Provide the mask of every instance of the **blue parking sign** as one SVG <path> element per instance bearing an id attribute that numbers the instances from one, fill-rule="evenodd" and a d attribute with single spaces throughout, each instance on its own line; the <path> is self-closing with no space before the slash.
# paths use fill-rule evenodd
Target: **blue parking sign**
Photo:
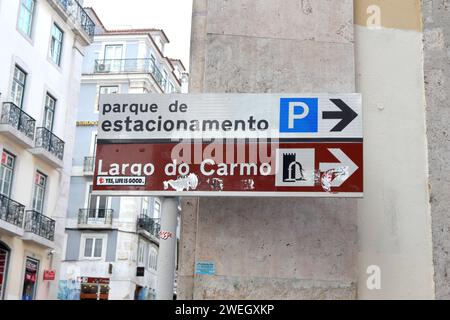
<path id="1" fill-rule="evenodd" d="M 299 132 L 318 132 L 318 98 L 281 98 L 280 105 L 280 132 L 290 133 Z"/>

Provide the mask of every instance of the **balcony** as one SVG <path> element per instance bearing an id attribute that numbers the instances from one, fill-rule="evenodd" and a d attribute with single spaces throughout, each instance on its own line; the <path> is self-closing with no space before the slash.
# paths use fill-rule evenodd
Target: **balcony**
<path id="1" fill-rule="evenodd" d="M 23 237 L 23 241 L 30 241 L 45 247 L 49 248 L 53 248 L 54 244 L 55 226 L 56 224 L 54 220 L 38 212 L 30 210 L 26 212 L 25 221 L 25 233 Z"/>
<path id="2" fill-rule="evenodd" d="M 40 127 L 36 129 L 36 135 L 35 148 L 30 150 L 32 153 L 43 160 L 48 162 L 52 165 L 57 168 L 63 168 L 64 142 L 50 131 L 48 129 Z"/>
<path id="3" fill-rule="evenodd" d="M 0 195 L 0 229 L 5 231 L 13 235 L 23 236 L 23 222 L 24 216 L 25 206 L 15 201 L 4 195 Z"/>
<path id="4" fill-rule="evenodd" d="M 92 43 L 95 32 L 96 26 L 94 22 L 83 8 L 78 1 L 74 0 L 47 0 L 50 4 L 64 20 L 71 24 L 72 30 L 78 35 L 84 39 L 86 45 Z"/>
<path id="5" fill-rule="evenodd" d="M 0 120 L 0 134 L 2 134 L 13 140 L 24 147 L 29 148 L 33 147 L 35 134 L 35 119 L 26 113 L 20 108 L 13 103 L 9 102 L 3 103 L 1 115 Z"/>
<path id="6" fill-rule="evenodd" d="M 78 227 L 82 229 L 111 229 L 112 227 L 113 216 L 114 210 L 112 209 L 80 209 L 78 216 Z"/>
<path id="7" fill-rule="evenodd" d="M 151 74 L 153 78 L 163 92 L 165 91 L 166 84 L 166 80 L 160 70 L 155 64 L 153 60 L 149 59 L 113 59 L 109 60 L 95 60 L 94 74 L 119 74 L 140 73 Z"/>
<path id="8" fill-rule="evenodd" d="M 92 176 L 94 174 L 95 162 L 95 157 L 86 157 L 84 158 L 83 167 L 83 171 L 84 175 Z"/>
<path id="9" fill-rule="evenodd" d="M 159 242 L 159 237 L 160 230 L 161 228 L 159 223 L 159 219 L 155 219 L 147 216 L 148 215 L 142 214 L 141 215 L 138 219 L 137 227 L 138 233 L 139 233 L 149 239 L 154 241 Z"/>

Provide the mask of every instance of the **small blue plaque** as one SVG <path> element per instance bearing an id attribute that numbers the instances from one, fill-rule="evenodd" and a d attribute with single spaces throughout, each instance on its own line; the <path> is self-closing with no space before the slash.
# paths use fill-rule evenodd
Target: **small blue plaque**
<path id="1" fill-rule="evenodd" d="M 216 271 L 216 269 L 215 262 L 209 261 L 201 261 L 196 263 L 196 272 L 195 270 L 196 275 L 215 275 Z"/>

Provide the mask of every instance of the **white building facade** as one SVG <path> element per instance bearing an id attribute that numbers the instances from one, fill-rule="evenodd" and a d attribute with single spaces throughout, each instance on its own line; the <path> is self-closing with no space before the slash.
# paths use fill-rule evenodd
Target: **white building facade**
<path id="1" fill-rule="evenodd" d="M 17 300 L 56 299 L 57 283 L 64 235 L 65 217 L 68 200 L 69 182 L 72 159 L 73 137 L 75 130 L 75 112 L 78 100 L 84 49 L 91 43 L 95 28 L 93 21 L 82 7 L 82 2 L 62 0 L 0 0 L 0 38 L 2 45 L 0 52 L 0 100 L 1 106 L 0 129 L 0 150 L 1 154 L 0 177 L 0 299 Z"/>
<path id="2" fill-rule="evenodd" d="M 155 298 L 157 258 L 159 246 L 159 222 L 161 211 L 161 199 L 154 198 L 112 197 L 100 197 L 91 195 L 95 157 L 98 111 L 98 99 L 101 94 L 152 93 L 164 93 L 181 92 L 185 70 L 181 61 L 167 58 L 164 54 L 164 47 L 169 41 L 161 29 L 106 30 L 92 9 L 90 11 L 98 26 L 93 44 L 88 49 L 84 60 L 80 99 L 78 109 L 75 145 L 66 228 L 66 247 L 60 280 L 59 299 L 66 300 L 91 299 L 104 300 L 146 300 Z"/>

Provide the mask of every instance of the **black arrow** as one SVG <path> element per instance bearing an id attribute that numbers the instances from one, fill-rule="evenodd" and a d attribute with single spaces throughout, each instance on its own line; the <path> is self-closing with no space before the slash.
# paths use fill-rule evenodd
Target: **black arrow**
<path id="1" fill-rule="evenodd" d="M 342 119 L 330 132 L 340 132 L 344 130 L 358 115 L 355 111 L 348 106 L 343 100 L 339 99 L 330 99 L 330 101 L 334 103 L 341 111 L 331 111 L 323 112 L 323 119 Z"/>

